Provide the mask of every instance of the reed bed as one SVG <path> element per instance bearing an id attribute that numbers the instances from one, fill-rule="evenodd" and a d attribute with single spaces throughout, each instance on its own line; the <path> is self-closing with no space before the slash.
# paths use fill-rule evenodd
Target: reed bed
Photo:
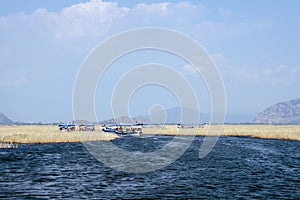
<path id="1" fill-rule="evenodd" d="M 245 136 L 259 138 L 285 139 L 292 140 L 300 140 L 300 125 L 224 125 L 221 133 L 217 133 L 217 135 L 224 136 Z M 143 134 L 151 134 L 174 135 L 184 135 L 201 136 L 216 135 L 213 133 L 209 133 L 209 125 L 200 126 L 192 127 L 187 127 L 179 128 L 175 125 L 167 125 L 165 126 L 152 126 L 143 128 Z M 213 125 L 216 126 L 221 126 L 219 125 Z"/>
<path id="2" fill-rule="evenodd" d="M 48 143 L 71 142 L 82 142 L 102 140 L 112 140 L 119 136 L 114 134 L 106 133 L 102 132 L 101 127 L 96 127 L 96 131 L 82 131 L 84 132 L 74 131 L 69 132 L 63 131 L 59 131 L 57 126 L 34 125 L 22 126 L 18 126 L 12 125 L 10 126 L 0 126 L 0 143 L 5 144 L 24 143 L 28 144 L 37 143 Z"/>
<path id="3" fill-rule="evenodd" d="M 118 137 L 116 134 L 102 132 L 101 127 L 96 125 L 96 131 L 85 131 L 81 132 L 77 131 L 68 132 L 64 131 L 59 131 L 57 126 L 34 125 L 22 126 L 11 125 L 9 126 L 4 125 L 0 127 L 0 148 L 13 148 L 17 146 L 16 144 L 28 143 L 26 144 L 35 143 L 48 143 L 71 142 L 82 142 L 102 140 L 112 140 Z M 224 125 L 221 133 L 216 135 L 225 136 L 245 136 L 259 138 L 286 139 L 291 140 L 300 140 L 300 125 Z M 166 125 L 164 126 L 151 126 L 143 128 L 143 134 L 175 135 L 198 136 L 202 136 L 215 135 L 209 132 L 210 125 L 191 127 L 187 127 L 179 128 L 175 125 Z"/>

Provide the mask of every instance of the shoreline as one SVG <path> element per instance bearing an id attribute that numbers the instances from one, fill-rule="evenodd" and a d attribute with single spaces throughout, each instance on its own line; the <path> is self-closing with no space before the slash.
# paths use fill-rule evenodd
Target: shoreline
<path id="1" fill-rule="evenodd" d="M 175 125 L 165 125 L 167 126 L 157 127 L 152 126 L 143 128 L 143 134 L 171 135 L 174 136 L 178 135 L 187 136 L 240 136 L 258 138 L 272 139 L 293 140 L 300 140 L 300 125 L 223 125 L 222 133 L 219 134 L 209 133 L 209 125 L 200 126 L 183 128 L 179 128 Z M 222 126 L 222 125 L 210 125 L 213 126 Z"/>
<path id="2" fill-rule="evenodd" d="M 95 131 L 72 131 L 68 132 L 64 131 L 59 131 L 57 126 L 51 125 L 0 125 L 0 148 L 8 148 L 13 144 L 30 144 L 53 143 L 59 143 L 84 142 L 104 140 L 113 140 L 119 137 L 117 134 L 104 132 L 100 129 L 103 127 L 97 125 Z M 209 125 L 182 128 L 178 128 L 177 125 L 172 125 L 156 126 L 155 125 L 142 127 L 143 135 L 154 135 L 185 136 L 228 136 L 247 137 L 271 139 L 292 140 L 300 140 L 300 125 L 223 125 L 223 129 L 221 134 L 213 134 L 209 133 Z M 214 126 L 220 126 L 219 124 Z"/>
<path id="3" fill-rule="evenodd" d="M 118 138 L 117 134 L 103 133 L 101 129 L 93 131 L 70 131 L 70 132 L 58 130 L 58 127 L 53 125 L 2 125 L 0 128 L 0 144 L 32 144 L 51 143 L 74 142 L 86 142 L 104 140 L 112 140 Z"/>

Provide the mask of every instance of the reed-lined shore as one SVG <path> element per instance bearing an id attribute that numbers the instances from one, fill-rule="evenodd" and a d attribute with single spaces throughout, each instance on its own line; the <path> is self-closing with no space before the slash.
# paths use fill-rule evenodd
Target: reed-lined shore
<path id="1" fill-rule="evenodd" d="M 259 138 L 281 139 L 296 140 L 300 140 L 300 125 L 223 125 L 221 134 L 217 133 L 217 135 L 224 136 L 245 136 Z M 150 134 L 173 135 L 184 135 L 201 136 L 214 135 L 209 133 L 209 125 L 200 126 L 192 127 L 187 127 L 179 128 L 175 125 L 168 125 L 164 126 L 152 126 L 143 128 L 143 134 Z M 219 124 L 214 126 L 220 126 Z"/>
<path id="2" fill-rule="evenodd" d="M 2 125 L 0 128 L 0 147 L 5 148 L 9 147 L 12 144 L 22 144 L 45 143 L 74 142 L 82 142 L 102 140 L 112 140 L 118 137 L 115 133 L 106 133 L 101 130 L 101 126 L 96 126 L 95 131 L 73 131 L 69 132 L 65 131 L 59 131 L 57 126 L 45 125 L 26 125 L 22 126 L 12 125 Z M 287 139 L 288 140 L 300 140 L 300 125 L 224 125 L 222 131 L 219 135 L 222 136 L 246 136 L 258 138 Z M 162 126 L 151 126 L 143 127 L 143 134 L 174 135 L 183 135 L 204 136 L 211 135 L 209 132 L 209 125 L 179 128 L 175 125 L 166 125 Z"/>
<path id="3" fill-rule="evenodd" d="M 69 132 L 65 131 L 59 131 L 57 126 L 45 125 L 26 125 L 22 126 L 8 125 L 0 126 L 0 143 L 5 144 L 4 147 L 7 144 L 17 143 L 21 144 L 46 143 L 72 142 L 82 142 L 102 140 L 112 140 L 119 136 L 113 134 L 103 133 L 99 127 L 96 131 L 90 132 L 92 131 L 83 131 L 85 132 L 73 131 Z"/>

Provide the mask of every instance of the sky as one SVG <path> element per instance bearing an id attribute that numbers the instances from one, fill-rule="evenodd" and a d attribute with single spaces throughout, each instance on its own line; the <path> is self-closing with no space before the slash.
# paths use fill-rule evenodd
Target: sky
<path id="1" fill-rule="evenodd" d="M 34 0 L 23 1 L 19 0 L 2 0 L 0 5 L 0 112 L 15 121 L 32 122 L 53 122 L 71 120 L 73 116 L 72 109 L 72 95 L 74 82 L 81 65 L 93 49 L 100 43 L 118 33 L 135 28 L 152 27 L 166 28 L 178 31 L 190 37 L 199 43 L 215 63 L 223 79 L 227 100 L 227 113 L 258 113 L 273 104 L 292 99 L 299 98 L 300 72 L 300 24 L 299 1 L 239 1 L 233 0 L 223 1 L 215 0 L 193 1 L 144 1 L 137 0 L 129 1 L 122 0 L 118 1 L 46 0 L 42 1 Z M 166 53 L 149 50 L 122 57 L 109 68 L 103 80 L 99 83 L 95 97 L 97 114 L 99 120 L 111 117 L 111 93 L 117 81 L 122 75 L 135 66 L 151 62 L 157 62 L 172 66 L 188 80 L 196 92 L 200 102 L 201 112 L 210 113 L 210 97 L 203 81 L 186 62 Z M 129 104 L 132 115 L 146 114 L 152 105 L 160 104 L 167 108 L 178 107 L 178 101 L 170 92 L 156 86 L 143 88 L 132 96 Z"/>

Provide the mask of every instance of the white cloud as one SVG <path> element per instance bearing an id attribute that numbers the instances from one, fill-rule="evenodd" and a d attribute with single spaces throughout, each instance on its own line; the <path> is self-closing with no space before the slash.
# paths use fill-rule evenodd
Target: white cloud
<path id="1" fill-rule="evenodd" d="M 28 34 L 43 36 L 50 40 L 62 42 L 66 40 L 76 40 L 84 38 L 103 38 L 127 29 L 146 26 L 156 26 L 176 29 L 187 33 L 196 31 L 200 36 L 217 37 L 235 36 L 251 30 L 256 29 L 258 25 L 255 23 L 235 23 L 229 24 L 206 20 L 205 16 L 210 13 L 209 9 L 202 5 L 185 2 L 181 2 L 175 3 L 167 2 L 147 4 L 143 3 L 137 5 L 131 8 L 119 6 L 116 2 L 106 2 L 99 0 L 91 0 L 90 2 L 82 3 L 67 7 L 58 12 L 50 12 L 45 9 L 38 9 L 31 14 L 21 14 L 11 15 L 4 17 L 0 17 L 0 30 L 3 29 L 10 31 L 14 29 L 17 31 L 21 30 Z M 219 12 L 227 15 L 232 14 L 232 11 L 219 7 Z"/>
<path id="2" fill-rule="evenodd" d="M 38 9 L 31 14 L 18 14 L 0 17 L 0 29 L 22 29 L 22 24 L 27 27 L 25 31 L 29 31 L 34 33 L 34 31 L 40 31 L 48 37 L 49 35 L 56 40 L 62 40 L 87 37 L 100 37 L 106 35 L 110 35 L 129 28 L 144 26 L 161 26 L 176 27 L 177 25 L 184 26 L 190 23 L 192 24 L 207 12 L 205 7 L 200 5 L 196 5 L 186 2 L 172 3 L 168 2 L 148 4 L 138 4 L 132 8 L 120 7 L 116 2 L 104 2 L 100 0 L 91 0 L 90 2 L 82 3 L 67 7 L 58 12 L 50 12 L 45 9 Z"/>
<path id="3" fill-rule="evenodd" d="M 29 82 L 28 79 L 27 79 L 23 77 L 15 80 L 0 80 L 0 86 L 10 87 L 13 86 L 11 87 L 21 86 L 27 84 Z"/>
<path id="4" fill-rule="evenodd" d="M 233 11 L 229 9 L 226 9 L 222 7 L 219 7 L 218 10 L 220 14 L 224 17 L 228 17 L 233 15 Z"/>
<path id="5" fill-rule="evenodd" d="M 57 15 L 62 21 L 60 29 L 63 33 L 72 35 L 75 34 L 79 36 L 96 36 L 102 35 L 109 31 L 112 25 L 119 20 L 125 16 L 129 12 L 128 8 L 119 7 L 117 3 L 109 2 L 105 2 L 94 0 L 93 1 L 86 3 L 74 5 L 70 7 L 64 9 Z"/>
<path id="6" fill-rule="evenodd" d="M 129 12 L 129 8 L 119 7 L 117 3 L 93 0 L 86 3 L 82 3 L 78 4 L 65 8 L 59 12 L 55 13 L 49 12 L 44 9 L 39 9 L 34 12 L 30 17 L 31 22 L 35 18 L 39 18 L 42 26 L 48 29 L 50 29 L 55 39 L 62 40 L 75 38 L 90 37 L 97 37 L 102 36 L 110 31 L 112 26 L 117 22 L 123 18 Z"/>
<path id="7" fill-rule="evenodd" d="M 3 48 L 0 47 L 0 58 L 2 58 L 2 59 L 10 54 L 9 50 L 5 48 L 1 47 Z"/>
<path id="8" fill-rule="evenodd" d="M 217 10 L 210 10 L 206 7 L 196 3 L 182 2 L 175 3 L 169 2 L 146 4 L 141 4 L 131 7 L 123 7 L 114 2 L 106 2 L 93 0 L 67 7 L 57 12 L 51 12 L 45 9 L 38 9 L 34 12 L 29 14 L 14 14 L 0 17 L 0 85 L 2 90 L 6 86 L 9 98 L 22 99 L 21 94 L 15 91 L 26 89 L 26 94 L 33 94 L 37 91 L 46 95 L 38 95 L 48 100 L 49 109 L 55 98 L 62 98 L 58 101 L 67 102 L 76 73 L 80 64 L 91 49 L 100 42 L 114 34 L 133 28 L 151 26 L 170 28 L 186 33 L 201 43 L 206 44 L 205 48 L 214 48 L 214 51 L 222 51 L 223 40 L 230 37 L 232 44 L 227 50 L 231 48 L 246 48 L 234 40 L 236 36 L 245 35 L 257 31 L 265 30 L 267 23 L 254 21 L 242 22 L 238 16 L 233 20 L 229 21 L 231 15 L 235 14 L 231 10 L 221 7 Z M 262 83 L 277 80 L 293 83 L 299 78 L 300 66 L 292 67 L 284 66 L 257 68 L 230 66 L 230 62 L 234 60 L 234 56 L 228 57 L 220 53 L 212 53 L 211 57 L 220 69 L 223 76 L 233 84 L 238 80 L 241 84 L 257 82 Z M 197 73 L 191 65 L 182 66 L 182 71 L 187 75 L 192 76 Z M 69 105 L 60 103 L 57 109 L 62 111 L 61 115 L 64 117 L 64 109 Z M 9 101 L 2 98 L 1 104 L 11 105 Z M 19 87 L 29 83 L 30 78 L 30 87 Z M 26 109 L 18 111 L 26 114 Z M 57 91 L 64 91 L 58 96 Z M 223 19 L 220 15 L 229 17 Z M 47 92 L 43 89 L 47 87 Z"/>
<path id="9" fill-rule="evenodd" d="M 7 18 L 8 17 L 0 16 L 0 31 L 2 29 L 3 31 L 6 27 L 7 28 L 8 25 Z"/>
<path id="10" fill-rule="evenodd" d="M 290 67 L 286 65 L 281 64 L 276 66 L 270 67 L 251 67 L 253 68 L 245 67 L 235 67 L 227 65 L 223 65 L 221 68 L 221 72 L 223 76 L 227 79 L 235 80 L 239 82 L 239 83 L 250 84 L 259 84 L 278 85 L 278 84 L 282 85 L 286 85 L 293 84 L 297 82 L 300 76 L 300 66 Z"/>
<path id="11" fill-rule="evenodd" d="M 136 12 L 152 14 L 167 15 L 170 10 L 170 4 L 172 3 L 166 2 L 162 3 L 158 3 L 148 5 L 150 4 L 148 4 L 142 3 L 135 6 L 133 10 L 137 11 Z"/>
<path id="12" fill-rule="evenodd" d="M 217 65 L 217 69 L 219 65 L 225 65 L 227 63 L 227 59 L 224 54 L 218 53 L 213 53 L 208 55 L 213 62 L 213 63 Z M 198 74 L 198 72 L 192 65 L 188 64 L 186 64 L 181 68 L 181 72 L 185 75 L 189 76 L 193 76 Z M 206 70 L 207 70 L 207 68 L 199 66 L 200 68 L 197 69 L 201 70 L 202 72 Z"/>
<path id="13" fill-rule="evenodd" d="M 260 30 L 266 29 L 269 25 L 269 22 L 250 22 L 252 21 L 246 22 L 233 22 L 229 23 L 212 21 L 208 20 L 203 20 L 195 26 L 197 30 L 200 37 L 204 37 L 207 38 L 207 37 L 220 39 L 227 38 L 232 38 L 238 36 L 247 34 L 255 31 Z"/>
<path id="14" fill-rule="evenodd" d="M 290 69 L 290 72 L 293 73 L 300 75 L 300 65 L 297 66 L 293 67 Z"/>
<path id="15" fill-rule="evenodd" d="M 182 73 L 188 76 L 193 76 L 198 74 L 197 70 L 192 66 L 192 65 L 188 64 L 182 67 Z"/>
<path id="16" fill-rule="evenodd" d="M 211 53 L 213 54 L 209 54 L 210 58 L 212 59 L 214 63 L 218 65 L 219 64 L 224 64 L 229 60 L 221 53 Z"/>

